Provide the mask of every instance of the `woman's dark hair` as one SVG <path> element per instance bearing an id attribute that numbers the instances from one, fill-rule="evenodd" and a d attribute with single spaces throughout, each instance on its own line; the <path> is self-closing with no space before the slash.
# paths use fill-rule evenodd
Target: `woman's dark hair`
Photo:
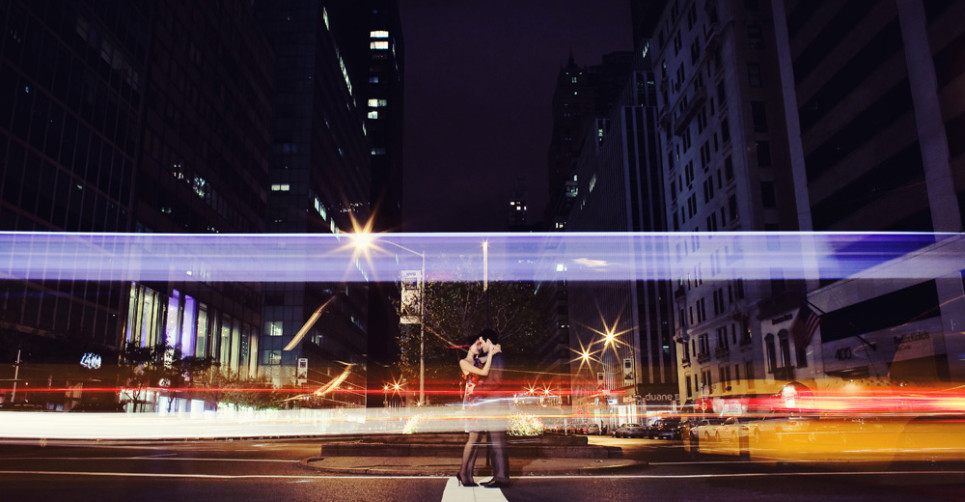
<path id="1" fill-rule="evenodd" d="M 489 328 L 485 328 L 475 337 L 481 337 L 485 340 L 490 340 L 494 345 L 499 343 L 499 334 L 494 330 Z"/>
<path id="2" fill-rule="evenodd" d="M 478 339 L 480 335 L 476 334 L 469 334 L 465 336 L 464 341 L 464 348 L 468 348 L 474 344 Z"/>

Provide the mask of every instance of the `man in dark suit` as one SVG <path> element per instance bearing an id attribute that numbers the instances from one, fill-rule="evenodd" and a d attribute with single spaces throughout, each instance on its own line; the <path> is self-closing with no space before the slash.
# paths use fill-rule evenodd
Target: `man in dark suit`
<path id="1" fill-rule="evenodd" d="M 506 417 L 509 412 L 506 384 L 503 382 L 505 366 L 502 353 L 493 354 L 488 377 L 476 388 L 476 392 L 480 392 L 483 402 L 479 409 L 486 415 L 487 430 L 490 437 L 490 456 L 493 467 L 493 479 L 480 485 L 489 488 L 503 488 L 508 487 L 510 482 L 509 473 L 506 428 Z M 479 335 L 484 341 L 484 349 L 488 351 L 492 347 L 499 344 L 499 333 L 486 327 Z"/>

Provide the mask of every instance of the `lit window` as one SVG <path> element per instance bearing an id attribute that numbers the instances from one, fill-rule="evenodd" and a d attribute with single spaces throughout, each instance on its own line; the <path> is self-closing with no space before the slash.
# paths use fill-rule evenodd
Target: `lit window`
<path id="1" fill-rule="evenodd" d="M 367 117 L 370 119 L 378 119 L 378 112 L 377 110 L 373 110 L 368 112 Z"/>
<path id="2" fill-rule="evenodd" d="M 387 151 L 383 148 L 375 148 L 371 149 L 371 155 L 384 155 Z"/>
<path id="3" fill-rule="evenodd" d="M 283 336 L 283 321 L 270 321 L 268 324 L 268 330 L 269 336 Z"/>
<path id="4" fill-rule="evenodd" d="M 290 185 L 288 184 L 274 184 L 270 187 L 272 191 L 290 191 Z"/>
<path id="5" fill-rule="evenodd" d="M 379 40 L 375 41 L 370 41 L 370 49 L 385 50 L 389 49 L 389 42 L 385 40 Z"/>
<path id="6" fill-rule="evenodd" d="M 577 83 L 578 81 L 577 77 L 571 77 L 571 83 Z"/>
<path id="7" fill-rule="evenodd" d="M 370 38 L 376 39 L 377 38 L 384 39 L 389 37 L 389 32 L 384 30 L 377 30 L 375 31 L 370 31 Z"/>
<path id="8" fill-rule="evenodd" d="M 371 83 L 379 83 L 379 77 L 377 76 L 370 76 L 369 81 Z"/>
<path id="9" fill-rule="evenodd" d="M 387 106 L 387 99 L 368 99 L 367 103 L 369 107 L 383 107 Z"/>

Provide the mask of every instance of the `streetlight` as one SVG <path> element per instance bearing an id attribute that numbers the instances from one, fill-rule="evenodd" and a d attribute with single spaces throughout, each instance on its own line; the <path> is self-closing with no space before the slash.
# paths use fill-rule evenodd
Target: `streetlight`
<path id="1" fill-rule="evenodd" d="M 426 257 L 424 252 L 419 252 L 397 243 L 388 240 L 384 240 L 379 243 L 389 244 L 397 248 L 415 255 L 421 257 L 422 261 L 421 269 L 419 301 L 420 307 L 420 370 L 419 399 L 418 403 L 421 407 L 424 401 L 424 352 L 425 310 L 424 306 L 425 302 L 425 275 Z M 368 248 L 376 246 L 375 236 L 361 228 L 360 230 L 352 234 L 355 247 L 362 251 L 366 251 Z"/>

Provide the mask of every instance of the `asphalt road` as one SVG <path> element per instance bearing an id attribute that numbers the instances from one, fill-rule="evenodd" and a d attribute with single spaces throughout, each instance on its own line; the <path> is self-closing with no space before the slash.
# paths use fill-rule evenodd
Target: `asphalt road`
<path id="1" fill-rule="evenodd" d="M 0 444 L 0 499 L 7 501 L 95 501 L 134 500 L 176 502 L 202 500 L 227 501 L 480 500 L 541 501 L 605 500 L 609 501 L 672 500 L 892 501 L 965 501 L 965 465 L 923 464 L 893 466 L 840 466 L 836 468 L 752 463 L 741 459 L 708 457 L 691 459 L 676 442 L 636 439 L 592 438 L 592 442 L 625 447 L 625 456 L 650 461 L 648 468 L 608 475 L 516 478 L 509 489 L 499 490 L 459 488 L 451 478 L 343 476 L 321 473 L 302 466 L 300 460 L 318 453 L 318 443 L 310 440 L 281 440 L 158 442 L 147 444 Z"/>

